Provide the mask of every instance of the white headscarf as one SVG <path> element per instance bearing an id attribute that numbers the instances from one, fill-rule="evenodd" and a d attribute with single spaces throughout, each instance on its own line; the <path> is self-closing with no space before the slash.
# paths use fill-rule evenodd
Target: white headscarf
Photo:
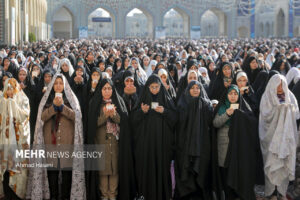
<path id="1" fill-rule="evenodd" d="M 28 56 L 30 57 L 27 57 L 26 61 L 24 63 L 23 67 L 27 68 L 27 66 L 29 63 L 34 61 L 34 58 L 32 56 Z M 31 59 L 31 61 L 28 60 Z"/>
<path id="2" fill-rule="evenodd" d="M 24 62 L 25 64 L 26 59 L 22 52 L 19 52 L 16 58 L 20 57 L 22 61 L 21 65 L 23 66 Z"/>
<path id="3" fill-rule="evenodd" d="M 200 74 L 203 78 L 208 85 L 210 82 L 210 78 L 209 77 L 207 68 L 203 67 L 200 67 L 198 70 Z M 206 77 L 202 76 L 202 73 L 206 73 Z"/>
<path id="4" fill-rule="evenodd" d="M 147 77 L 151 76 L 152 72 L 153 74 L 152 68 L 153 64 L 155 67 L 157 65 L 157 61 L 155 60 L 151 60 L 148 68 L 147 69 L 146 73 Z"/>
<path id="5" fill-rule="evenodd" d="M 132 61 L 135 60 L 136 60 L 138 64 L 138 68 L 136 74 L 137 72 L 137 77 L 140 81 L 140 82 L 145 84 L 147 80 L 147 78 L 148 78 L 146 73 L 141 66 L 139 62 L 139 59 L 137 58 L 131 58 L 129 66 L 132 66 Z"/>
<path id="6" fill-rule="evenodd" d="M 268 196 L 272 194 L 276 186 L 279 193 L 285 196 L 289 182 L 295 178 L 296 152 L 298 138 L 298 134 L 296 120 L 299 119 L 299 110 L 296 98 L 291 91 L 289 91 L 285 77 L 276 73 L 270 80 L 262 97 L 260 106 L 259 127 L 259 134 L 264 163 L 265 179 L 266 180 L 265 187 L 265 195 Z M 280 103 L 277 93 L 277 88 L 281 82 L 282 86 L 285 95 L 285 99 L 284 103 Z"/>
<path id="7" fill-rule="evenodd" d="M 182 60 L 183 59 L 187 59 L 189 55 L 186 50 L 182 50 L 179 55 L 179 59 Z M 186 56 L 187 57 L 182 58 L 184 57 L 182 57 L 185 52 Z"/>
<path id="8" fill-rule="evenodd" d="M 300 69 L 299 69 L 295 67 L 292 68 L 288 71 L 288 72 L 286 76 L 287 84 L 287 85 L 291 85 L 289 84 L 293 81 L 295 85 L 300 78 Z"/>
<path id="9" fill-rule="evenodd" d="M 212 50 L 211 50 L 210 54 L 209 54 L 212 58 L 215 63 L 218 58 L 218 54 L 214 49 Z"/>
<path id="10" fill-rule="evenodd" d="M 62 77 L 64 85 L 64 92 L 66 97 L 69 102 L 72 109 L 75 113 L 74 145 L 74 151 L 82 151 L 83 139 L 83 133 L 82 116 L 81 112 L 80 105 L 76 96 L 73 92 L 68 82 L 64 76 L 58 73 L 56 73 L 48 87 L 40 103 L 38 110 L 37 120 L 35 129 L 34 140 L 34 145 L 38 145 L 39 149 L 44 148 L 44 138 L 43 129 L 44 123 L 41 119 L 41 116 L 46 103 L 52 89 L 55 81 L 58 76 Z M 27 195 L 26 198 L 34 200 L 49 199 L 50 195 L 49 186 L 47 176 L 47 169 L 35 167 L 30 171 L 28 179 Z M 85 180 L 84 172 L 81 170 L 84 169 L 84 163 L 82 159 L 75 157 L 73 159 L 72 182 L 71 194 L 70 199 L 86 199 Z M 37 158 L 32 160 L 32 162 L 37 163 L 45 163 L 45 159 Z"/>
<path id="11" fill-rule="evenodd" d="M 67 58 L 65 58 L 59 61 L 59 71 L 62 72 L 61 66 L 64 64 L 67 64 L 69 67 L 69 76 L 71 77 L 74 72 L 74 69 L 69 59 Z"/>

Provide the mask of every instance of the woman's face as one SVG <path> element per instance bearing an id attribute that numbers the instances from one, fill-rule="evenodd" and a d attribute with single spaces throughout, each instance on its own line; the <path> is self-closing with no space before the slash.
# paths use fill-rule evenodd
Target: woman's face
<path id="1" fill-rule="evenodd" d="M 4 67 L 8 67 L 10 63 L 11 62 L 7 59 L 5 59 L 4 62 Z"/>
<path id="2" fill-rule="evenodd" d="M 160 78 L 161 78 L 162 82 L 166 84 L 167 80 L 167 76 L 164 74 L 162 74 Z"/>
<path id="3" fill-rule="evenodd" d="M 238 100 L 238 95 L 237 91 L 233 89 L 234 90 L 231 90 L 228 94 L 228 99 L 231 104 L 236 103 Z"/>
<path id="4" fill-rule="evenodd" d="M 7 98 L 8 97 L 13 98 L 14 92 L 14 90 L 13 89 L 9 87 L 6 91 Z"/>
<path id="5" fill-rule="evenodd" d="M 112 77 L 112 70 L 111 69 L 107 69 L 106 72 L 110 75 L 108 76 Z"/>
<path id="6" fill-rule="evenodd" d="M 237 84 L 239 88 L 246 87 L 248 81 L 246 77 L 244 76 L 240 77 L 237 81 Z"/>
<path id="7" fill-rule="evenodd" d="M 253 71 L 254 70 L 258 68 L 258 64 L 255 58 L 254 61 L 253 59 L 250 63 L 250 67 Z"/>
<path id="8" fill-rule="evenodd" d="M 278 85 L 277 90 L 277 94 L 282 95 L 280 94 L 284 94 L 284 92 L 282 86 L 282 82 Z"/>
<path id="9" fill-rule="evenodd" d="M 176 64 L 177 70 L 181 70 L 182 68 L 180 64 L 178 63 Z"/>
<path id="10" fill-rule="evenodd" d="M 149 88 L 151 93 L 154 95 L 158 94 L 160 90 L 160 85 L 157 83 L 153 83 L 151 84 L 150 84 Z"/>
<path id="11" fill-rule="evenodd" d="M 103 72 L 105 69 L 105 65 L 102 61 L 99 65 L 100 70 Z"/>
<path id="12" fill-rule="evenodd" d="M 147 57 L 143 59 L 143 62 L 144 66 L 148 66 L 150 62 L 150 59 Z"/>
<path id="13" fill-rule="evenodd" d="M 48 84 L 51 82 L 52 78 L 51 74 L 47 73 L 47 75 L 46 73 L 44 77 L 44 81 L 47 85 Z"/>
<path id="14" fill-rule="evenodd" d="M 172 70 L 171 69 L 170 74 L 172 77 L 175 77 L 175 72 L 176 71 Z"/>
<path id="15" fill-rule="evenodd" d="M 85 63 L 81 60 L 76 64 L 79 66 L 83 66 L 84 64 Z"/>
<path id="16" fill-rule="evenodd" d="M 164 65 L 161 64 L 157 66 L 157 69 L 164 69 Z"/>
<path id="17" fill-rule="evenodd" d="M 33 71 L 37 73 L 37 76 L 40 75 L 40 68 L 38 66 L 34 66 L 33 69 Z"/>
<path id="18" fill-rule="evenodd" d="M 138 67 L 138 62 L 136 60 L 132 60 L 132 64 L 131 62 L 132 66 L 133 67 L 135 68 L 133 69 L 137 69 Z"/>
<path id="19" fill-rule="evenodd" d="M 130 87 L 134 85 L 134 81 L 130 78 L 128 78 L 125 82 L 125 87 Z"/>
<path id="20" fill-rule="evenodd" d="M 223 71 L 224 76 L 228 78 L 231 77 L 231 73 L 232 73 L 230 66 L 226 65 L 227 66 L 223 67 L 222 71 Z"/>
<path id="21" fill-rule="evenodd" d="M 190 95 L 193 97 L 199 97 L 200 93 L 200 89 L 198 85 L 196 84 L 192 86 L 190 90 Z"/>
<path id="22" fill-rule="evenodd" d="M 65 72 L 68 72 L 69 70 L 69 66 L 65 63 L 63 63 L 61 67 L 63 68 L 61 69 Z"/>
<path id="23" fill-rule="evenodd" d="M 129 58 L 126 58 L 124 62 L 124 66 L 127 67 L 129 66 L 130 60 Z"/>
<path id="24" fill-rule="evenodd" d="M 89 61 L 93 61 L 94 60 L 94 56 L 93 53 L 90 52 L 87 57 L 88 62 Z"/>
<path id="25" fill-rule="evenodd" d="M 24 82 L 26 78 L 27 74 L 25 71 L 21 70 L 18 75 L 18 77 L 20 82 Z"/>
<path id="26" fill-rule="evenodd" d="M 202 77 L 206 78 L 207 76 L 206 72 L 203 72 L 201 73 Z"/>
<path id="27" fill-rule="evenodd" d="M 159 63 L 161 60 L 161 56 L 156 56 L 156 61 Z"/>
<path id="28" fill-rule="evenodd" d="M 100 79 L 100 74 L 96 71 L 94 72 L 93 72 L 91 76 L 92 78 L 92 80 L 96 80 L 99 81 Z"/>
<path id="29" fill-rule="evenodd" d="M 114 61 L 114 57 L 113 56 L 109 58 L 110 63 L 113 63 Z"/>
<path id="30" fill-rule="evenodd" d="M 78 68 L 76 71 L 76 75 L 78 76 L 82 76 L 83 74 L 83 69 L 82 68 Z"/>
<path id="31" fill-rule="evenodd" d="M 122 64 L 121 60 L 118 60 L 116 64 L 119 69 L 122 65 Z"/>
<path id="32" fill-rule="evenodd" d="M 189 83 L 193 80 L 197 80 L 197 77 L 195 73 L 190 73 L 190 75 L 188 77 L 188 83 Z"/>
<path id="33" fill-rule="evenodd" d="M 56 93 L 62 93 L 64 90 L 64 86 L 62 78 L 58 77 L 58 79 L 57 77 L 54 83 L 54 86 L 53 86 L 55 94 Z"/>
<path id="34" fill-rule="evenodd" d="M 283 71 L 285 68 L 285 62 L 282 62 L 281 66 L 280 67 L 280 71 Z"/>
<path id="35" fill-rule="evenodd" d="M 225 55 L 221 57 L 223 58 L 222 59 L 221 58 L 222 62 L 227 62 L 227 56 Z"/>
<path id="36" fill-rule="evenodd" d="M 108 83 L 106 83 L 102 89 L 102 93 L 103 99 L 110 99 L 112 95 L 112 86 Z"/>
<path id="37" fill-rule="evenodd" d="M 189 70 L 196 70 L 194 71 L 198 70 L 197 66 L 193 65 L 194 66 L 191 66 Z"/>
<path id="38" fill-rule="evenodd" d="M 56 64 L 57 64 L 57 63 L 56 59 L 53 59 L 52 64 L 52 66 Z"/>

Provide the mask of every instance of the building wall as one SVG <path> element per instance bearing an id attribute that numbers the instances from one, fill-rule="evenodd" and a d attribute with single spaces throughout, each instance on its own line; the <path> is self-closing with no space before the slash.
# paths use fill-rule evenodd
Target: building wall
<path id="1" fill-rule="evenodd" d="M 48 36 L 46 16 L 47 14 L 47 7 L 48 5 L 46 0 L 0 0 L 0 44 L 11 45 L 16 45 L 29 40 L 29 33 L 35 34 L 37 40 L 44 40 L 49 38 Z"/>
<path id="2" fill-rule="evenodd" d="M 250 15 L 246 16 L 242 16 L 235 8 L 224 7 L 218 0 L 195 0 L 193 1 L 183 0 L 115 0 L 24 0 L 24 12 L 22 15 L 19 3 L 21 0 L 0 0 L 0 16 L 5 14 L 5 19 L 0 22 L 0 43 L 11 44 L 13 39 L 18 43 L 21 41 L 21 33 L 24 33 L 26 42 L 28 39 L 28 33 L 31 32 L 35 34 L 38 39 L 46 39 L 53 36 L 53 29 L 54 25 L 61 26 L 55 21 L 55 17 L 60 9 L 65 8 L 64 12 L 68 12 L 71 17 L 68 33 L 64 34 L 70 38 L 77 38 L 79 35 L 79 27 L 88 27 L 89 21 L 89 15 L 98 8 L 102 8 L 109 12 L 113 20 L 109 26 L 103 25 L 105 29 L 111 26 L 113 30 L 112 38 L 123 38 L 130 36 L 134 36 L 145 37 L 145 35 L 151 38 L 155 37 L 155 27 L 170 26 L 166 34 L 171 36 L 173 32 L 179 33 L 181 37 L 188 38 L 192 27 L 200 26 L 202 30 L 206 29 L 211 26 L 211 32 L 207 31 L 205 35 L 222 36 L 230 38 L 250 36 Z M 273 5 L 277 5 L 273 8 L 264 8 L 256 7 L 257 12 L 255 15 L 255 37 L 288 36 L 288 4 L 289 0 L 274 0 Z M 282 35 L 278 35 L 278 31 L 277 14 L 281 8 L 284 13 L 284 25 Z M 218 18 L 209 21 L 211 22 L 201 23 L 202 16 L 207 10 L 211 10 Z M 172 18 L 165 20 L 165 14 L 171 9 L 178 11 L 182 22 L 178 19 Z M 294 33 L 299 36 L 300 32 L 300 16 L 294 16 Z M 141 9 L 144 15 L 133 17 L 126 17 L 129 12 L 135 8 Z M 15 7 L 15 34 L 12 38 L 11 7 Z M 25 24 L 27 14 L 28 18 L 28 31 Z M 93 29 L 97 29 L 98 24 L 95 24 Z M 133 25 L 137 23 L 141 24 L 138 27 Z M 263 28 L 262 33 L 260 30 L 261 23 Z M 1 5 L 5 12 L 1 12 Z M 175 29 L 170 31 L 170 27 Z M 242 0 L 246 2 L 251 0 Z"/>

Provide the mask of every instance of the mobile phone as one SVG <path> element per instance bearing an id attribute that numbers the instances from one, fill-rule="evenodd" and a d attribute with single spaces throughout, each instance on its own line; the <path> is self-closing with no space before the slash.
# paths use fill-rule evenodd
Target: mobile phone
<path id="1" fill-rule="evenodd" d="M 154 109 L 155 109 L 159 106 L 158 102 L 152 102 L 151 104 L 151 108 Z"/>
<path id="2" fill-rule="evenodd" d="M 58 97 L 62 98 L 62 93 L 55 93 L 55 97 Z"/>

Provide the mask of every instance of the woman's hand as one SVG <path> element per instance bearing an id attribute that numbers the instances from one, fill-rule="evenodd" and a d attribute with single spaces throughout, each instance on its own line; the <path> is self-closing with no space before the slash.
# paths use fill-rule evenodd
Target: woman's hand
<path id="1" fill-rule="evenodd" d="M 98 83 L 99 82 L 92 81 L 92 88 L 95 89 L 96 89 L 96 87 Z"/>
<path id="2" fill-rule="evenodd" d="M 56 106 L 60 107 L 63 103 L 63 99 L 60 97 L 55 97 L 53 101 L 53 104 Z"/>
<path id="3" fill-rule="evenodd" d="M 141 107 L 142 111 L 145 113 L 147 113 L 149 110 L 150 106 L 146 104 L 143 104 L 142 102 Z"/>
<path id="4" fill-rule="evenodd" d="M 234 112 L 234 109 L 230 108 L 229 107 L 226 111 L 227 115 L 231 116 Z"/>
<path id="5" fill-rule="evenodd" d="M 103 107 L 103 111 L 105 116 L 107 117 L 105 118 L 111 117 L 111 118 L 115 116 L 116 114 L 116 108 L 114 104 L 105 104 L 107 105 Z M 107 109 L 107 106 L 113 106 L 112 109 Z"/>
<path id="6" fill-rule="evenodd" d="M 163 113 L 164 111 L 164 107 L 162 106 L 157 106 L 155 109 L 156 112 Z"/>

